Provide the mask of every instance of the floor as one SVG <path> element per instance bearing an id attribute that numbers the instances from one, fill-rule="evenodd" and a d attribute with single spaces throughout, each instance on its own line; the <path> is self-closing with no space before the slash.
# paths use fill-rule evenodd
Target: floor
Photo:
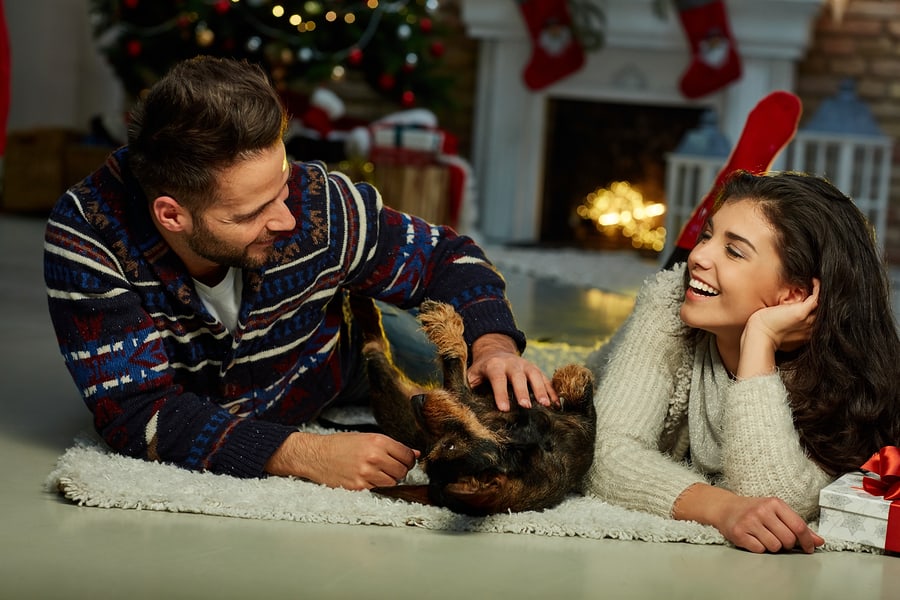
<path id="1" fill-rule="evenodd" d="M 308 598 L 553 598 L 780 599 L 895 598 L 900 584 L 900 558 L 856 553 L 754 555 L 728 547 L 498 534 L 463 534 L 386 527 L 317 525 L 222 518 L 195 515 L 78 507 L 42 490 L 44 479 L 77 432 L 89 427 L 89 418 L 62 364 L 47 317 L 41 272 L 42 219 L 0 215 L 0 390 L 0 470 L 0 598 L 261 598 L 290 596 Z M 584 344 L 597 337 L 588 324 L 607 329 L 630 299 L 514 274 L 510 278 L 510 298 L 529 336 Z"/>

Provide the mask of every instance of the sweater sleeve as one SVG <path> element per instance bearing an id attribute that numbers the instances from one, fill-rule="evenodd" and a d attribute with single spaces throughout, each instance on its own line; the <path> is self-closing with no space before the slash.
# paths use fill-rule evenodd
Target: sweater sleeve
<path id="1" fill-rule="evenodd" d="M 416 307 L 425 299 L 440 301 L 453 305 L 465 323 L 464 335 L 468 344 L 486 333 L 499 333 L 507 335 L 515 341 L 520 351 L 525 350 L 525 336 L 518 328 L 505 293 L 505 281 L 478 245 L 470 237 L 458 235 L 451 227 L 425 221 L 417 216 L 398 211 L 385 204 L 377 190 L 368 184 L 350 185 L 345 176 L 335 172 L 330 178 L 332 188 L 341 192 L 349 204 L 347 212 L 353 220 L 355 214 L 359 222 L 350 224 L 349 231 L 358 231 L 357 260 L 351 276 L 350 287 L 405 309 Z"/>
<path id="2" fill-rule="evenodd" d="M 179 385 L 155 319 L 166 316 L 150 314 L 142 304 L 141 297 L 126 275 L 129 266 L 105 245 L 98 231 L 88 222 L 75 196 L 71 191 L 60 200 L 51 215 L 45 232 L 44 269 L 50 315 L 64 361 L 83 399 L 93 415 L 95 429 L 113 449 L 128 456 L 173 463 L 192 470 L 207 470 L 246 477 L 263 475 L 263 465 L 293 429 L 280 424 L 239 419 L 213 401 Z"/>
<path id="3" fill-rule="evenodd" d="M 802 447 L 798 433 L 794 427 L 786 389 L 779 375 L 773 374 L 740 381 L 731 386 L 725 398 L 723 425 L 723 487 L 743 496 L 774 496 L 782 499 L 799 514 L 808 520 L 815 517 L 818 510 L 819 491 L 833 479 L 819 468 L 809 457 Z"/>
<path id="4" fill-rule="evenodd" d="M 678 378 L 691 375 L 682 372 L 686 348 L 680 334 L 683 328 L 679 316 L 682 288 L 682 269 L 663 272 L 646 282 L 639 293 L 632 313 L 613 338 L 606 363 L 595 367 L 601 375 L 595 397 L 597 412 L 597 439 L 594 462 L 589 478 L 588 491 L 604 500 L 630 508 L 668 517 L 678 496 L 692 484 L 706 481 L 701 475 L 660 452 L 659 445 L 670 404 L 673 399 Z"/>

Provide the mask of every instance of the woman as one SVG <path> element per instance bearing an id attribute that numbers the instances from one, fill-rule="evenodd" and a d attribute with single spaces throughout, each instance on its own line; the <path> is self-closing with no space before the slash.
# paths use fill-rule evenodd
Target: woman
<path id="1" fill-rule="evenodd" d="M 809 553 L 824 542 L 805 522 L 817 515 L 819 490 L 839 474 L 859 468 L 877 449 L 900 441 L 900 415 L 896 387 L 900 350 L 886 273 L 871 228 L 851 200 L 823 179 L 794 172 L 759 176 L 739 171 L 725 184 L 716 207 L 688 261 L 645 282 L 632 313 L 611 341 L 588 359 L 600 382 L 597 391 L 598 438 L 588 491 L 610 502 L 670 517 L 713 525 L 734 545 L 759 553 L 799 547 Z"/>

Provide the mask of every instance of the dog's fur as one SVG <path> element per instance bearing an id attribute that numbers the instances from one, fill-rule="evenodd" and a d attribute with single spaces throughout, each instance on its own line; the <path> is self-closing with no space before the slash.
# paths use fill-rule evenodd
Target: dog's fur
<path id="1" fill-rule="evenodd" d="M 420 464 L 430 480 L 428 485 L 402 485 L 373 489 L 375 493 L 421 503 L 444 506 L 456 512 L 472 515 L 544 509 L 558 504 L 568 493 L 579 490 L 593 457 L 596 424 L 593 400 L 593 376 L 587 368 L 577 365 L 567 365 L 554 372 L 553 383 L 563 406 L 548 409 L 533 402 L 533 409 L 523 409 L 513 402 L 509 413 L 498 410 L 488 382 L 472 390 L 466 381 L 467 346 L 463 338 L 463 321 L 451 306 L 435 302 L 423 303 L 419 318 L 426 334 L 436 346 L 443 371 L 443 386 L 427 388 L 411 382 L 391 362 L 388 343 L 385 339 L 378 310 L 368 298 L 352 298 L 351 303 L 357 324 L 362 326 L 365 358 L 371 390 L 371 404 L 377 422 L 386 434 L 421 452 Z"/>

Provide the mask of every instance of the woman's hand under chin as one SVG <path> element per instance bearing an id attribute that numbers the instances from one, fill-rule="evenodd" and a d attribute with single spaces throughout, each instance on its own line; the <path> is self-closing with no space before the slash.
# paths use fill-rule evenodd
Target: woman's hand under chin
<path id="1" fill-rule="evenodd" d="M 820 283 L 818 279 L 813 279 L 813 292 L 801 301 L 783 303 L 758 310 L 750 316 L 742 334 L 739 364 L 735 374 L 738 379 L 746 379 L 754 376 L 770 374 L 775 371 L 775 352 L 795 350 L 807 342 L 810 338 L 817 308 Z"/>

